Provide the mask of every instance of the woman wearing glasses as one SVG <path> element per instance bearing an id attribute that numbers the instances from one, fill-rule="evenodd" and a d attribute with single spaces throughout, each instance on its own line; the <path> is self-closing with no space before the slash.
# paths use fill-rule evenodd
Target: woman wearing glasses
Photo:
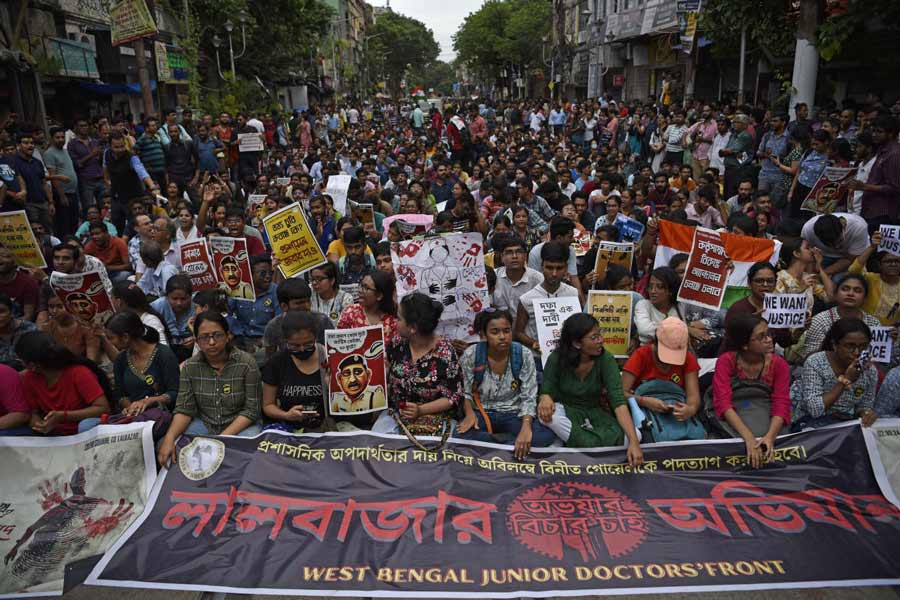
<path id="1" fill-rule="evenodd" d="M 259 433 L 260 399 L 262 394 L 260 371 L 253 356 L 233 346 L 228 321 L 221 313 L 209 311 L 196 316 L 194 323 L 194 333 L 201 352 L 186 361 L 182 367 L 174 417 L 171 426 L 160 444 L 157 459 L 162 466 L 176 460 L 175 443 L 182 433 L 197 435 L 238 435 L 249 438 Z"/>
<path id="2" fill-rule="evenodd" d="M 826 335 L 836 322 L 842 319 L 859 319 L 870 328 L 881 326 L 880 320 L 862 310 L 869 292 L 868 280 L 861 274 L 848 273 L 837 285 L 834 298 L 836 306 L 813 317 L 811 324 L 806 333 L 801 358 L 806 359 L 813 354 L 822 350 Z"/>
<path id="3" fill-rule="evenodd" d="M 774 293 L 777 280 L 775 267 L 767 261 L 761 261 L 754 264 L 749 268 L 747 278 L 751 292 L 749 296 L 736 302 L 728 309 L 725 319 L 725 329 L 727 330 L 731 321 L 739 315 L 746 314 L 761 316 L 764 310 L 764 295 Z M 782 329 L 770 328 L 769 332 L 774 342 L 783 348 L 788 348 L 797 341 L 789 329 Z"/>
<path id="4" fill-rule="evenodd" d="M 327 262 L 322 265 L 311 270 L 309 279 L 313 292 L 311 299 L 312 312 L 316 312 L 324 315 L 334 322 L 338 321 L 344 309 L 353 303 L 352 296 L 339 288 L 337 278 L 337 268 L 333 262 Z"/>
<path id="5" fill-rule="evenodd" d="M 397 334 L 397 309 L 394 299 L 395 286 L 392 276 L 382 271 L 373 270 L 362 278 L 358 290 L 358 301 L 346 307 L 341 314 L 337 325 L 339 329 L 345 329 L 378 325 L 383 325 L 385 343 Z"/>

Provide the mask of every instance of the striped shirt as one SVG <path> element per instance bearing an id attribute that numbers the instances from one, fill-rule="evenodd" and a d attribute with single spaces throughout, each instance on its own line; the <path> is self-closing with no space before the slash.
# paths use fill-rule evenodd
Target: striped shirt
<path id="1" fill-rule="evenodd" d="M 147 171 L 155 173 L 166 171 L 166 162 L 163 144 L 161 140 L 155 136 L 151 136 L 145 133 L 137 141 L 134 148 L 140 159 Z"/>

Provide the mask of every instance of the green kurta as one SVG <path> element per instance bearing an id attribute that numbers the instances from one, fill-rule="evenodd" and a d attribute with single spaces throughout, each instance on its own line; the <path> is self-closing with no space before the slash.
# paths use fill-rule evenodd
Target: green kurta
<path id="1" fill-rule="evenodd" d="M 564 405 L 567 417 L 572 421 L 572 430 L 566 447 L 596 447 L 619 446 L 624 443 L 624 434 L 615 417 L 600 406 L 602 388 L 606 388 L 611 408 L 615 410 L 618 406 L 627 405 L 622 386 L 619 368 L 613 355 L 604 349 L 603 354 L 596 358 L 591 370 L 583 380 L 576 377 L 574 369 L 559 365 L 559 352 L 555 351 L 551 354 L 543 371 L 543 380 L 540 393 L 550 395 L 554 401 Z"/>

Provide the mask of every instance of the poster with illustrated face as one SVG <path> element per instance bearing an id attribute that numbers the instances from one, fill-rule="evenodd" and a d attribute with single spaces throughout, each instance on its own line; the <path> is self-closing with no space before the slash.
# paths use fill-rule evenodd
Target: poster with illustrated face
<path id="1" fill-rule="evenodd" d="M 482 236 L 478 233 L 454 233 L 405 241 L 392 245 L 392 255 L 397 281 L 397 295 L 400 300 L 409 293 L 420 292 L 441 303 L 444 308 L 437 332 L 448 339 L 472 342 L 478 339 L 473 327 L 475 315 L 490 305 L 490 301 L 485 273 Z"/>
<path id="2" fill-rule="evenodd" d="M 210 237 L 208 241 L 212 256 L 213 267 L 216 271 L 221 287 L 230 298 L 241 301 L 255 301 L 256 297 L 252 279 L 252 275 L 247 248 L 246 238 Z"/>
<path id="3" fill-rule="evenodd" d="M 85 273 L 67 274 L 55 271 L 50 276 L 50 284 L 53 291 L 62 303 L 66 311 L 73 315 L 79 321 L 86 324 L 98 323 L 103 324 L 114 312 L 111 298 L 104 285 L 99 273 L 95 271 L 90 271 Z"/>
<path id="4" fill-rule="evenodd" d="M 329 330 L 325 331 L 325 342 L 329 371 L 329 415 L 352 415 L 369 413 L 384 410 L 387 406 L 385 357 L 383 328 L 379 325 L 349 329 Z"/>

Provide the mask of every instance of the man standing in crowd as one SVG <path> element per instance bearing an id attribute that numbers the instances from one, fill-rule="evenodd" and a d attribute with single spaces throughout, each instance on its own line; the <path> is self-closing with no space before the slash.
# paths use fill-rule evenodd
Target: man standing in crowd
<path id="1" fill-rule="evenodd" d="M 57 196 L 59 207 L 56 212 L 56 233 L 61 236 L 74 233 L 77 228 L 81 214 L 79 206 L 78 187 L 78 179 L 73 162 L 69 154 L 65 149 L 65 129 L 61 127 L 51 127 L 50 132 L 51 145 L 43 152 L 44 161 Z"/>
<path id="2" fill-rule="evenodd" d="M 117 131 L 110 135 L 110 151 L 105 154 L 104 167 L 104 181 L 111 191 L 112 200 L 111 215 L 111 221 L 119 232 L 124 232 L 127 214 L 127 208 L 131 200 L 143 196 L 145 188 L 153 194 L 159 194 L 160 189 L 156 181 L 152 179 L 139 158 L 126 150 L 124 136 Z"/>
<path id="3" fill-rule="evenodd" d="M 68 142 L 66 148 L 73 162 L 78 181 L 78 191 L 82 212 L 86 211 L 88 207 L 96 206 L 104 189 L 102 161 L 102 150 L 99 140 L 91 136 L 88 121 L 80 118 L 76 123 L 75 130 L 76 137 Z"/>

